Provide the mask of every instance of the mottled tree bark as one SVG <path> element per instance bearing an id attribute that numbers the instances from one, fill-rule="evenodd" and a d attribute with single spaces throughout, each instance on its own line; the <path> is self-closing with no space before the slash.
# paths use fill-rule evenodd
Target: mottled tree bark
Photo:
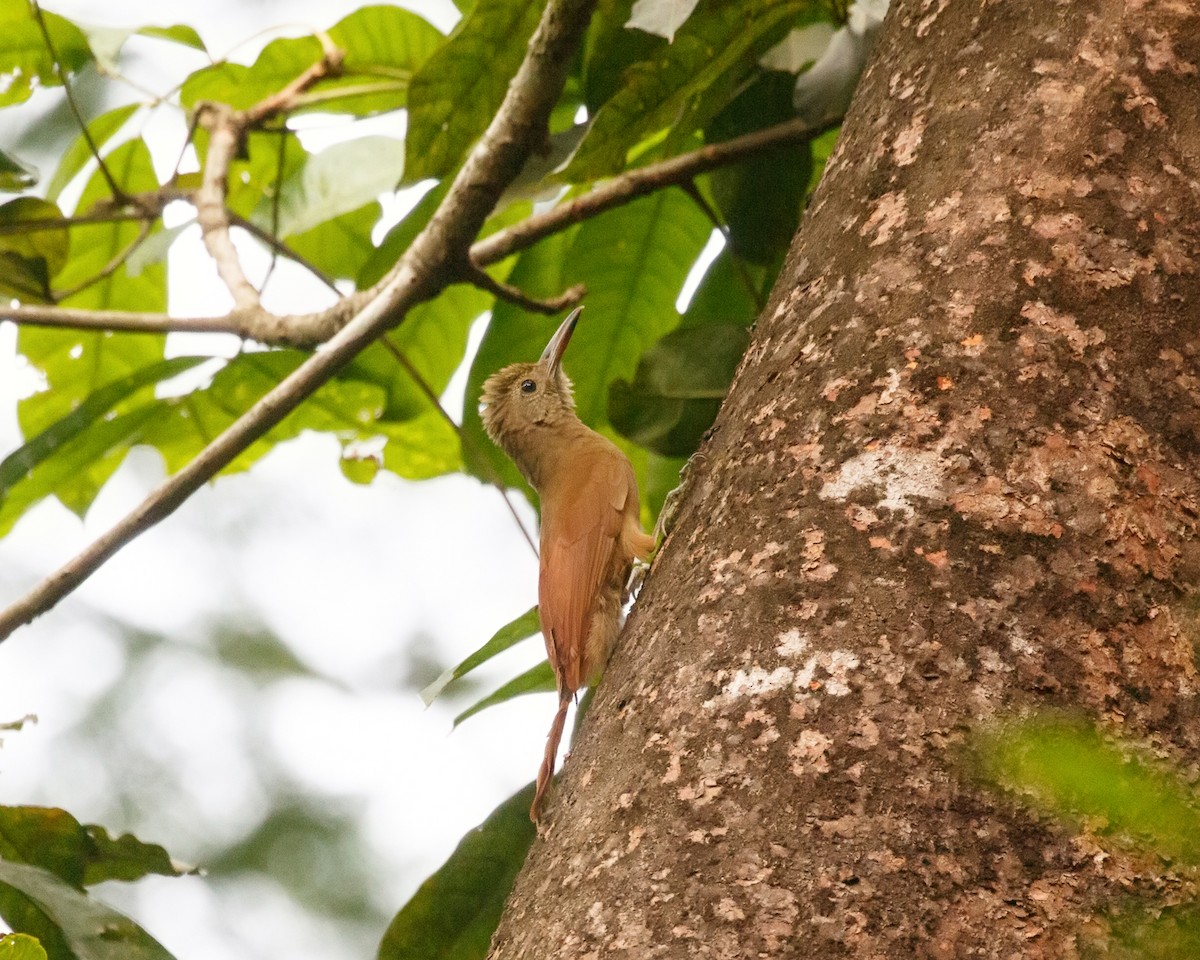
<path id="1" fill-rule="evenodd" d="M 1043 708 L 1079 708 L 1107 728 L 1146 738 L 1165 755 L 1194 770 L 1200 757 L 1196 670 L 1183 607 L 1200 575 L 1200 7 L 1192 0 L 896 0 L 821 187 L 702 458 L 680 519 L 647 584 L 582 732 L 494 943 L 495 958 L 646 957 L 1060 958 L 1080 955 L 1080 933 L 1118 893 L 1156 882 L 1156 866 L 1109 855 L 972 783 L 958 748 L 982 721 Z"/>

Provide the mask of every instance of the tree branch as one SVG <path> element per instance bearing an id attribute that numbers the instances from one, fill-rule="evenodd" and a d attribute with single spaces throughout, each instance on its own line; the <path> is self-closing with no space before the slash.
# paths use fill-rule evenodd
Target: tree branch
<path id="1" fill-rule="evenodd" d="M 583 284 L 574 285 L 555 298 L 539 299 L 531 297 L 517 287 L 503 282 L 493 277 L 480 267 L 471 264 L 464 270 L 463 281 L 493 295 L 498 299 L 512 303 L 527 311 L 547 315 L 553 315 L 577 305 L 585 297 L 587 290 Z"/>
<path id="2" fill-rule="evenodd" d="M 237 112 L 223 104 L 207 102 L 198 107 L 198 121 L 209 129 L 210 139 L 202 175 L 202 182 L 193 199 L 205 246 L 216 266 L 219 275 L 232 296 L 236 309 L 251 310 L 260 307 L 259 293 L 246 277 L 230 233 L 230 216 L 226 205 L 229 167 L 242 141 L 244 130 Z"/>
<path id="3" fill-rule="evenodd" d="M 544 139 L 550 113 L 564 86 L 569 64 L 591 16 L 596 0 L 549 0 L 520 67 L 493 121 L 471 152 L 437 211 L 363 307 L 327 344 L 257 402 L 180 471 L 160 485 L 139 506 L 70 561 L 0 613 L 0 640 L 51 608 L 82 583 L 123 546 L 172 513 L 252 443 L 259 439 L 388 329 L 398 324 L 412 306 L 435 296 L 454 279 L 454 266 L 467 258 L 470 245 L 506 186 L 515 178 L 535 145 Z"/>
<path id="4" fill-rule="evenodd" d="M 527 248 L 547 236 L 654 191 L 690 181 L 695 175 L 738 162 L 760 151 L 785 143 L 809 140 L 836 126 L 836 122 L 813 128 L 799 120 L 792 120 L 719 144 L 712 145 L 618 176 L 580 197 L 500 231 L 470 246 L 470 261 L 482 268 Z M 175 318 L 165 315 L 115 311 L 93 312 L 38 306 L 0 307 L 0 320 L 8 319 L 18 324 L 141 332 L 225 332 L 271 345 L 313 348 L 328 340 L 382 288 L 378 286 L 373 290 L 352 294 L 330 308 L 312 314 L 279 316 L 260 309 L 234 312 L 225 317 Z M 294 252 L 284 246 L 280 251 L 308 267 Z M 255 228 L 238 222 L 252 232 Z"/>
<path id="5" fill-rule="evenodd" d="M 761 151 L 787 143 L 808 141 L 839 125 L 841 118 L 815 127 L 798 118 L 717 144 L 708 145 L 655 164 L 629 171 L 611 179 L 587 193 L 497 232 L 473 245 L 470 252 L 473 260 L 479 267 L 497 262 L 543 238 L 603 212 L 660 189 L 684 183 L 703 173 L 738 162 Z"/>
<path id="6" fill-rule="evenodd" d="M 247 131 L 290 109 L 298 95 L 320 80 L 340 71 L 344 53 L 336 48 L 327 47 L 321 59 L 301 73 L 285 87 L 244 111 L 235 110 L 225 104 L 210 102 L 201 103 L 197 109 L 197 121 L 207 126 L 210 132 L 210 140 L 202 174 L 201 186 L 195 193 L 194 200 L 205 246 L 239 310 L 248 311 L 260 308 L 260 293 L 247 279 L 230 234 L 230 212 L 227 205 L 229 166 L 244 142 Z"/>

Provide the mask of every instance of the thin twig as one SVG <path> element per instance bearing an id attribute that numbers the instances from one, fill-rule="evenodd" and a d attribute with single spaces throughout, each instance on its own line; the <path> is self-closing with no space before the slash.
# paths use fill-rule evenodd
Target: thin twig
<path id="1" fill-rule="evenodd" d="M 271 199 L 271 223 L 270 232 L 272 256 L 261 286 L 266 288 L 276 268 L 282 243 L 279 239 L 279 218 L 281 204 L 283 172 L 285 161 L 288 132 L 286 126 L 279 132 L 274 188 Z M 332 281 L 326 280 L 328 286 L 340 295 Z"/>
<path id="2" fill-rule="evenodd" d="M 490 293 L 498 299 L 510 302 L 527 311 L 547 315 L 554 315 L 579 304 L 586 294 L 586 287 L 582 284 L 574 285 L 555 298 L 541 299 L 531 297 L 516 287 L 498 280 L 476 265 L 470 263 L 463 271 L 463 280 L 486 292 Z"/>
<path id="3" fill-rule="evenodd" d="M 405 355 L 386 334 L 379 338 L 379 342 L 407 372 L 418 388 L 455 432 L 464 448 L 473 445 L 473 440 L 453 418 L 442 404 L 440 398 L 428 382 Z M 509 498 L 503 481 L 487 458 L 480 455 L 478 462 L 482 463 L 487 474 L 487 482 L 499 492 L 522 535 L 536 558 L 538 550 L 531 536 Z M 480 454 L 478 448 L 473 448 L 473 452 Z"/>
<path id="4" fill-rule="evenodd" d="M 276 236 L 273 231 L 264 230 L 251 220 L 239 214 L 231 213 L 232 223 L 246 231 L 271 249 L 273 253 L 283 256 L 301 266 L 332 291 L 340 297 L 343 293 L 338 288 L 333 278 Z M 265 287 L 266 278 L 262 283 Z"/>
<path id="5" fill-rule="evenodd" d="M 104 267 L 96 274 L 89 278 L 66 290 L 54 292 L 54 300 L 59 301 L 64 300 L 98 283 L 112 275 L 146 239 L 152 230 L 152 222 L 143 222 L 137 236 L 125 247 L 116 253 Z"/>
<path id="6" fill-rule="evenodd" d="M 454 267 L 466 259 L 471 243 L 504 190 L 513 181 L 535 146 L 544 140 L 550 113 L 563 88 L 569 67 L 597 0 L 549 0 L 522 63 L 489 127 L 472 149 L 441 205 L 363 308 L 318 351 L 243 414 L 181 470 L 154 490 L 139 506 L 62 567 L 0 613 L 0 640 L 57 604 L 121 548 L 173 512 L 249 446 L 276 425 L 388 329 L 398 324 L 415 304 L 433 298 L 455 279 Z"/>
<path id="7" fill-rule="evenodd" d="M 55 72 L 63 87 L 69 107 L 80 128 L 82 135 L 104 178 L 107 183 L 114 198 L 126 199 L 125 191 L 120 187 L 105 163 L 82 115 L 66 73 L 53 42 L 42 10 L 37 0 L 30 0 L 31 7 L 47 50 L 51 58 Z"/>

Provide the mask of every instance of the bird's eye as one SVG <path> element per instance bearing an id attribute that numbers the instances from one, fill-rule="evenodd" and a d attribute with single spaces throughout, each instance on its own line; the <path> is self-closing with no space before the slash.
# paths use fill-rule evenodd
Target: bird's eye
<path id="1" fill-rule="evenodd" d="M 523 393 L 530 394 L 536 392 L 537 387 L 536 382 L 530 379 L 526 379 L 521 383 L 520 388 Z"/>

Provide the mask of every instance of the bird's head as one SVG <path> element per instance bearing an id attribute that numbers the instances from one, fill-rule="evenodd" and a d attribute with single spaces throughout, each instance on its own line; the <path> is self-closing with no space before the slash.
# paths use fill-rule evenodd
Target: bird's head
<path id="1" fill-rule="evenodd" d="M 571 384 L 562 369 L 561 362 L 582 309 L 578 306 L 566 318 L 551 339 L 537 362 L 511 364 L 491 376 L 484 384 L 481 400 L 483 424 L 490 437 L 519 462 L 522 442 L 542 430 L 576 420 Z"/>

